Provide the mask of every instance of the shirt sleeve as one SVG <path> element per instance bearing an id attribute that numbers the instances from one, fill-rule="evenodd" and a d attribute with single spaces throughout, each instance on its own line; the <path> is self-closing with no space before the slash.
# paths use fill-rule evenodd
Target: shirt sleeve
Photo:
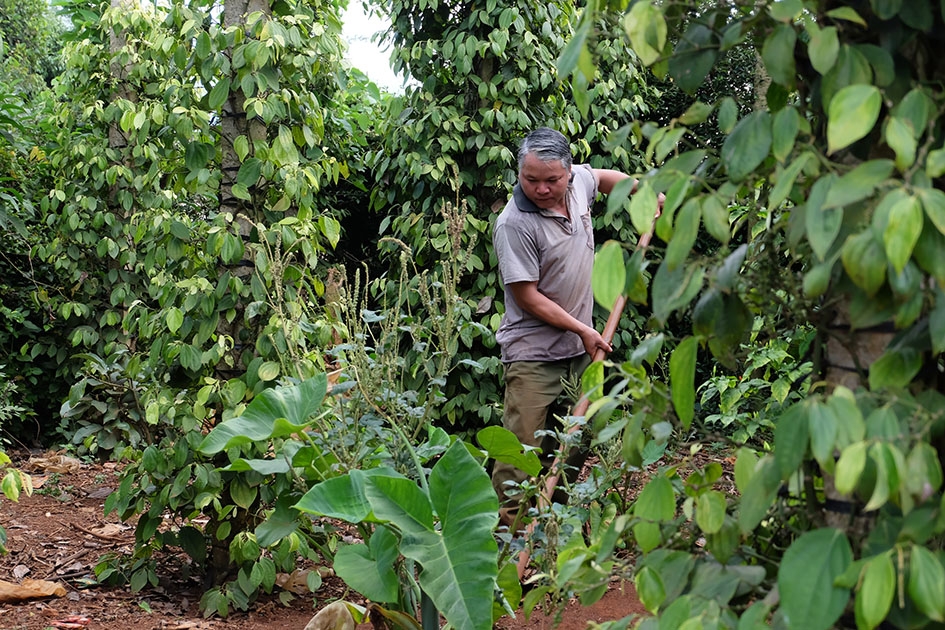
<path id="1" fill-rule="evenodd" d="M 496 226 L 493 236 L 493 244 L 497 256 L 499 271 L 504 285 L 516 282 L 530 282 L 538 280 L 540 270 L 538 246 L 533 236 L 525 230 L 519 229 L 504 224 Z"/>
<path id="2" fill-rule="evenodd" d="M 598 183 L 596 178 L 590 165 L 586 164 L 574 165 L 573 169 L 575 185 L 580 185 L 587 199 L 588 207 L 592 206 L 597 197 L 598 189 Z"/>

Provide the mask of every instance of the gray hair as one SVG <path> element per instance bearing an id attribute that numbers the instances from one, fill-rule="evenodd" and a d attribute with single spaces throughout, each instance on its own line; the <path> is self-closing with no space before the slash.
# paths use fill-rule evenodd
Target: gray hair
<path id="1" fill-rule="evenodd" d="M 565 136 L 559 132 L 547 127 L 541 127 L 534 130 L 525 137 L 518 150 L 518 166 L 520 171 L 528 154 L 533 154 L 543 162 L 549 162 L 555 160 L 559 160 L 565 169 L 571 169 L 572 159 L 569 142 Z"/>

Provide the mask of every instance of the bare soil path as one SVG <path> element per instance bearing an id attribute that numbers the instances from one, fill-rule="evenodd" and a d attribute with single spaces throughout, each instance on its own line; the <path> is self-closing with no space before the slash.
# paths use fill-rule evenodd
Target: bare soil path
<path id="1" fill-rule="evenodd" d="M 0 557 L 0 580 L 18 585 L 29 579 L 52 582 L 64 588 L 63 594 L 15 603 L 0 603 L 0 630 L 46 630 L 50 628 L 74 628 L 78 630 L 250 630 L 269 629 L 302 630 L 319 608 L 341 597 L 355 598 L 337 578 L 327 578 L 318 593 L 298 596 L 286 606 L 276 596 L 257 601 L 250 612 L 235 612 L 225 619 L 203 617 L 197 605 L 203 588 L 197 579 L 177 570 L 164 577 L 159 587 L 132 593 L 128 587 L 109 587 L 96 584 L 93 569 L 102 555 L 109 552 L 130 553 L 133 548 L 133 527 L 121 522 L 115 514 L 104 515 L 104 500 L 119 482 L 114 464 L 87 464 L 55 453 L 16 460 L 13 464 L 30 473 L 36 487 L 33 496 L 22 496 L 16 503 L 0 498 L 0 524 L 7 530 L 9 555 Z M 601 622 L 644 612 L 630 584 L 616 584 L 596 605 L 586 608 L 572 601 L 555 627 L 555 618 L 537 611 L 527 620 L 521 615 L 500 620 L 495 627 L 505 630 L 537 629 L 584 630 L 590 621 Z"/>

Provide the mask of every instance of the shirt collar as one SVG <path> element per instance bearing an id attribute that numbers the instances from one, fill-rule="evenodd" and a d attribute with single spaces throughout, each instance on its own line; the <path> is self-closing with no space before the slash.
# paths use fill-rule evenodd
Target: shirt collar
<path id="1" fill-rule="evenodd" d="M 520 184 L 516 183 L 513 189 L 513 198 L 518 209 L 525 212 L 539 213 L 543 210 L 540 208 L 526 196 L 521 188 Z"/>

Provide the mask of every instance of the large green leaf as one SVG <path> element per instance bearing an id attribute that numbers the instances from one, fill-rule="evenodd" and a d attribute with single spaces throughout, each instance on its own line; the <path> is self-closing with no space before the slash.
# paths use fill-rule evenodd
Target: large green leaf
<path id="1" fill-rule="evenodd" d="M 492 533 L 498 521 L 498 499 L 487 474 L 472 457 L 462 442 L 456 441 L 431 470 L 429 481 L 429 497 L 411 480 L 377 476 L 367 484 L 366 493 L 377 517 L 393 524 L 402 534 L 400 553 L 421 564 L 420 584 L 449 623 L 460 630 L 486 629 L 492 628 L 492 603 L 498 570 L 497 566 L 498 548 Z M 439 520 L 439 527 L 434 527 L 434 512 Z"/>
<path id="2" fill-rule="evenodd" d="M 796 72 L 794 58 L 794 52 L 797 36 L 793 26 L 786 24 L 778 24 L 765 41 L 762 48 L 762 56 L 767 72 L 773 81 L 785 87 L 790 88 L 794 86 Z"/>
<path id="3" fill-rule="evenodd" d="M 909 596 L 918 609 L 929 618 L 939 622 L 945 621 L 945 569 L 937 557 L 925 547 L 918 545 L 913 545 L 911 550 L 909 571 L 908 590 Z"/>
<path id="4" fill-rule="evenodd" d="M 530 475 L 537 475 L 541 470 L 541 463 L 535 450 L 525 448 L 514 434 L 504 427 L 490 426 L 479 431 L 476 435 L 477 442 L 488 454 L 490 458 L 513 465 Z"/>
<path id="5" fill-rule="evenodd" d="M 740 501 L 738 519 L 739 527 L 743 535 L 749 535 L 762 520 L 768 512 L 777 495 L 778 490 L 781 485 L 781 477 L 779 473 L 779 467 L 773 456 L 767 455 L 756 464 L 753 474 L 746 484 Z"/>
<path id="6" fill-rule="evenodd" d="M 714 30 L 702 23 L 694 20 L 690 24 L 684 34 L 680 37 L 673 54 L 669 61 L 669 71 L 677 85 L 685 92 L 692 94 L 702 85 L 707 75 L 712 68 L 718 55 L 718 41 Z"/>
<path id="7" fill-rule="evenodd" d="M 634 50 L 644 65 L 649 66 L 656 62 L 662 54 L 667 40 L 667 26 L 661 11 L 648 0 L 635 3 L 624 19 L 623 25 Z"/>
<path id="8" fill-rule="evenodd" d="M 596 254 L 592 274 L 592 288 L 595 301 L 600 305 L 608 309 L 612 308 L 617 299 L 622 295 L 626 284 L 626 266 L 623 249 L 618 241 L 607 241 Z"/>
<path id="9" fill-rule="evenodd" d="M 741 119 L 725 140 L 721 152 L 721 157 L 731 178 L 735 180 L 743 179 L 763 162 L 769 153 L 772 142 L 772 136 L 771 115 L 765 110 L 756 111 Z"/>
<path id="10" fill-rule="evenodd" d="M 825 259 L 840 231 L 843 219 L 843 207 L 825 208 L 824 202 L 835 180 L 835 176 L 827 175 L 817 181 L 811 191 L 804 216 L 808 240 L 814 252 L 821 261 Z"/>
<path id="11" fill-rule="evenodd" d="M 670 482 L 664 475 L 658 475 L 646 484 L 634 504 L 634 516 L 641 520 L 633 528 L 635 538 L 645 553 L 654 549 L 659 543 L 661 539 L 660 530 L 660 523 L 672 519 L 675 512 L 675 496 Z"/>
<path id="12" fill-rule="evenodd" d="M 312 487 L 300 500 L 295 507 L 301 511 L 335 518 L 352 523 L 359 523 L 372 520 L 372 509 L 365 490 L 368 478 L 375 476 L 386 476 L 402 478 L 401 474 L 390 468 L 373 468 L 362 471 L 355 468 L 345 475 L 325 480 Z"/>
<path id="13" fill-rule="evenodd" d="M 810 37 L 808 45 L 808 54 L 813 68 L 822 75 L 827 73 L 833 66 L 837 59 L 839 51 L 839 41 L 837 28 L 833 26 L 818 28 L 815 22 L 811 21 L 807 27 Z"/>
<path id="14" fill-rule="evenodd" d="M 872 85 L 857 84 L 847 86 L 839 90 L 830 101 L 828 108 L 828 124 L 827 128 L 828 152 L 833 153 L 866 136 L 871 131 L 877 120 L 882 102 L 882 97 L 879 89 Z"/>
<path id="15" fill-rule="evenodd" d="M 887 159 L 875 159 L 863 163 L 844 175 L 834 180 L 830 187 L 824 202 L 824 208 L 842 207 L 849 205 L 866 198 L 872 195 L 875 188 L 890 176 L 894 168 L 894 163 Z"/>
<path id="16" fill-rule="evenodd" d="M 368 544 L 354 544 L 341 546 L 336 552 L 333 564 L 334 571 L 353 589 L 371 601 L 388 603 L 397 601 L 400 593 L 400 584 L 394 568 L 395 562 L 399 556 L 398 541 L 393 532 L 385 526 L 378 526 L 372 534 Z"/>
<path id="17" fill-rule="evenodd" d="M 788 627 L 809 630 L 828 630 L 839 619 L 849 599 L 849 589 L 834 586 L 836 578 L 843 574 L 853 558 L 849 542 L 843 532 L 830 528 L 823 528 L 804 534 L 793 543 L 783 555 L 778 572 L 778 585 L 781 598 L 781 609 Z"/>
<path id="18" fill-rule="evenodd" d="M 684 428 L 688 429 L 694 415 L 695 394 L 694 381 L 698 342 L 698 338 L 690 336 L 683 340 L 672 353 L 670 360 L 670 371 L 671 395 L 674 409 Z"/>
<path id="19" fill-rule="evenodd" d="M 266 440 L 303 431 L 310 417 L 321 408 L 327 389 L 327 375 L 319 374 L 297 385 L 267 389 L 253 399 L 242 415 L 217 425 L 204 439 L 197 449 L 207 454 L 213 454 L 237 445 Z"/>
<path id="20" fill-rule="evenodd" d="M 809 432 L 810 422 L 808 418 L 806 405 L 798 403 L 791 406 L 780 415 L 775 426 L 774 441 L 774 455 L 781 478 L 786 478 L 795 473 L 806 458 L 810 431 Z"/>
<path id="21" fill-rule="evenodd" d="M 660 322 L 665 322 L 672 312 L 685 306 L 696 296 L 701 289 L 706 270 L 699 265 L 681 266 L 670 270 L 664 259 L 653 279 L 652 294 L 653 313 Z"/>
<path id="22" fill-rule="evenodd" d="M 255 534 L 258 544 L 262 547 L 269 547 L 297 530 L 299 523 L 299 513 L 292 508 L 296 501 L 294 496 L 287 493 L 278 498 L 272 513 L 267 516 L 265 520 L 256 527 Z"/>
<path id="23" fill-rule="evenodd" d="M 871 630 L 878 626 L 887 615 L 896 592 L 896 571 L 888 552 L 869 559 L 864 568 L 860 585 L 856 596 L 855 607 L 855 615 L 858 629 Z"/>
<path id="24" fill-rule="evenodd" d="M 888 220 L 883 236 L 884 245 L 888 260 L 897 273 L 902 273 L 907 261 L 911 258 L 913 250 L 918 240 L 923 227 L 923 210 L 918 198 L 910 195 L 905 197 L 890 208 Z"/>

